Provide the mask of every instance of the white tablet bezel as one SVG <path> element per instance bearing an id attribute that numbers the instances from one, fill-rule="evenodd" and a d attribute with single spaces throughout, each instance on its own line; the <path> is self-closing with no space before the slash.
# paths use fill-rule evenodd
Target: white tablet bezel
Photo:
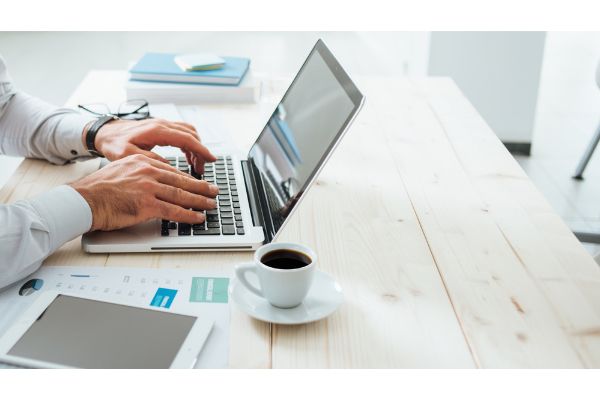
<path id="1" fill-rule="evenodd" d="M 147 306 L 133 306 L 126 304 L 107 300 L 99 297 L 75 296 L 67 293 L 63 293 L 55 291 L 48 291 L 40 294 L 39 298 L 30 306 L 0 339 L 0 362 L 31 368 L 77 368 L 72 366 L 56 364 L 43 361 L 9 355 L 8 352 L 32 325 L 46 308 L 52 303 L 57 296 L 61 295 L 116 304 L 136 308 L 146 309 L 158 312 L 171 312 L 159 308 Z M 212 320 L 200 319 L 198 316 L 184 313 L 174 313 L 176 314 L 190 316 L 197 318 L 195 322 L 169 368 L 193 368 L 197 360 L 198 356 L 212 329 L 214 321 Z"/>

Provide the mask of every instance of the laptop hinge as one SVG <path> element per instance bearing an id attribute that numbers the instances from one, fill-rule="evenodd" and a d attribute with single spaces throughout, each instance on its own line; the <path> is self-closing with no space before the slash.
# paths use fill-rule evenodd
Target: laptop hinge
<path id="1" fill-rule="evenodd" d="M 272 236 L 265 220 L 265 215 L 263 211 L 264 207 L 261 203 L 261 196 L 259 196 L 259 190 L 258 181 L 255 176 L 255 172 L 248 161 L 243 160 L 241 163 L 243 173 L 250 207 L 251 214 L 254 226 L 258 226 L 263 228 L 265 239 L 265 243 L 270 243 L 272 240 Z"/>

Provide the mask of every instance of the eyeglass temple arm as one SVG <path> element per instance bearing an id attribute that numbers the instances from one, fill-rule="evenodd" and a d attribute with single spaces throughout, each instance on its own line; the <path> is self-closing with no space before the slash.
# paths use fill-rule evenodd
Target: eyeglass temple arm
<path id="1" fill-rule="evenodd" d="M 97 115 L 104 115 L 104 114 L 93 111 L 82 105 L 78 105 L 78 108 L 82 109 L 92 114 Z"/>
<path id="2" fill-rule="evenodd" d="M 146 107 L 150 104 L 146 101 L 141 106 L 134 110 L 130 112 L 124 113 L 117 113 L 116 116 L 123 116 L 137 113 L 139 111 L 145 107 Z"/>

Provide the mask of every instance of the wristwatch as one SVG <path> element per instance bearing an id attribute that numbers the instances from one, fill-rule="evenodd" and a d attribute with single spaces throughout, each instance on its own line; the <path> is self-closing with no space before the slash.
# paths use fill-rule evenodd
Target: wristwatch
<path id="1" fill-rule="evenodd" d="M 95 148 L 95 138 L 99 130 L 106 124 L 111 121 L 120 119 L 116 116 L 112 115 L 104 115 L 98 119 L 91 125 L 86 134 L 85 140 L 88 152 L 94 156 L 99 157 L 105 157 Z"/>

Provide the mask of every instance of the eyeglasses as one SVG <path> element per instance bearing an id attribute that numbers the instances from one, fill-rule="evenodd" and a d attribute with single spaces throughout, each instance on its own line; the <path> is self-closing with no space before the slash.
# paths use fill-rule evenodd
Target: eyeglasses
<path id="1" fill-rule="evenodd" d="M 115 116 L 121 119 L 132 120 L 141 120 L 150 118 L 149 104 L 146 100 L 140 99 L 134 99 L 121 103 L 119 106 L 116 113 L 112 112 L 109 106 L 103 103 L 95 103 L 82 105 L 78 105 L 78 108 L 82 109 L 92 114 L 99 116 L 110 115 Z"/>

